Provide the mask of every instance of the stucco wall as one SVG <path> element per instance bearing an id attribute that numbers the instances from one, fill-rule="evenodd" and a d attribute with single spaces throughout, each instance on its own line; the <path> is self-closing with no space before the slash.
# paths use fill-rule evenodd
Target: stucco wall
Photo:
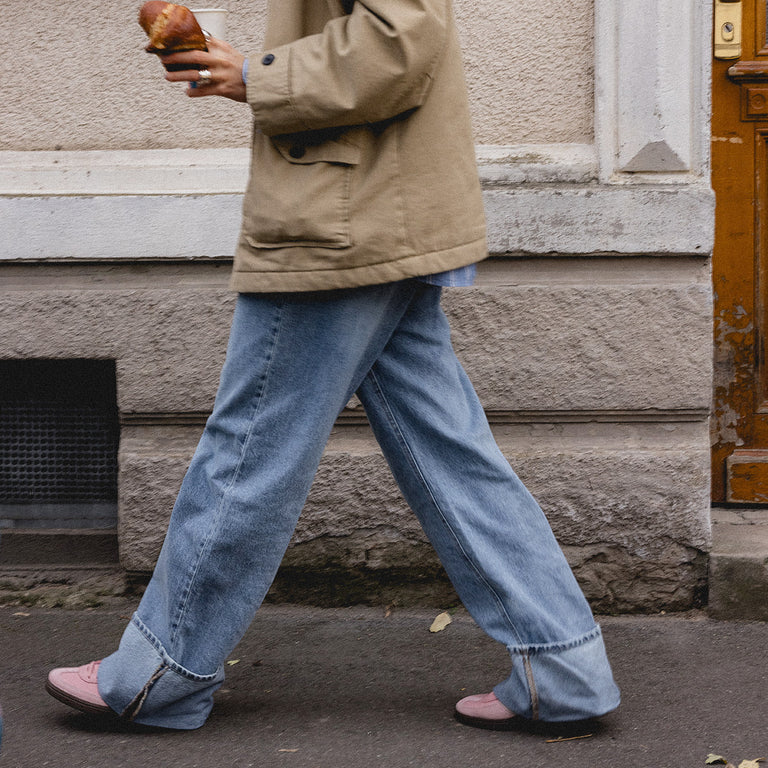
<path id="1" fill-rule="evenodd" d="M 140 0 L 77 1 L 43 0 L 34 4 L 2 0 L 0 8 L 14 30 L 5 40 L 3 91 L 3 121 L 0 150 L 55 150 L 232 147 L 246 144 L 250 124 L 243 106 L 218 99 L 192 100 L 185 97 L 183 86 L 165 83 L 157 57 L 144 54 L 145 35 L 136 22 Z M 476 137 L 480 144 L 591 142 L 593 101 L 592 76 L 593 48 L 592 0 L 577 0 L 563 5 L 552 0 L 456 0 L 456 10 L 466 54 L 467 75 L 471 89 Z M 221 5 L 229 8 L 229 40 L 244 52 L 259 53 L 265 18 L 266 0 L 223 0 Z"/>

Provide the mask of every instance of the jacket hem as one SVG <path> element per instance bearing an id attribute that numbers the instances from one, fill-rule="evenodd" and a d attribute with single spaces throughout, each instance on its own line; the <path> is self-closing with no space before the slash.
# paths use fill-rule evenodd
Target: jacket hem
<path id="1" fill-rule="evenodd" d="M 413 255 L 395 260 L 346 268 L 330 268 L 326 270 L 286 271 L 245 271 L 234 268 L 229 284 L 230 289 L 242 293 L 297 292 L 351 288 L 394 282 L 405 279 L 420 277 L 461 267 L 483 260 L 488 256 L 486 240 L 484 235 L 473 241 L 452 248 L 424 254 Z"/>

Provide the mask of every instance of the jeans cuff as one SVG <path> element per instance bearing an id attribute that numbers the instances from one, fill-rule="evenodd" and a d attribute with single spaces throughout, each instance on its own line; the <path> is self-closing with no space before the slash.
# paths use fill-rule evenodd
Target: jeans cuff
<path id="1" fill-rule="evenodd" d="M 223 668 L 210 675 L 199 675 L 188 670 L 173 660 L 149 628 L 135 615 L 127 626 L 116 652 L 102 660 L 98 673 L 99 692 L 104 701 L 123 718 L 140 724 L 179 729 L 196 729 L 204 724 L 213 705 L 213 694 L 224 681 Z"/>
<path id="2" fill-rule="evenodd" d="M 508 646 L 512 661 L 512 671 L 508 679 L 493 688 L 497 698 L 515 714 L 534 720 L 560 722 L 587 719 L 603 715 L 617 707 L 620 701 L 620 694 L 609 665 L 600 628 L 596 626 L 593 630 L 581 636 L 562 642 L 524 646 Z"/>

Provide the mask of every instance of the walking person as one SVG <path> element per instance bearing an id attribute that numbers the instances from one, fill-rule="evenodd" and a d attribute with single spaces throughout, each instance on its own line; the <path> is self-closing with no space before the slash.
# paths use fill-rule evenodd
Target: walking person
<path id="1" fill-rule="evenodd" d="M 224 662 L 253 619 L 281 563 L 336 418 L 356 391 L 401 491 L 427 533 L 463 603 L 482 629 L 509 649 L 512 672 L 489 693 L 467 697 L 456 704 L 457 718 L 471 725 L 504 729 L 528 721 L 566 722 L 601 716 L 620 702 L 599 629 L 540 508 L 511 469 L 495 443 L 481 405 L 452 349 L 448 324 L 440 306 L 441 286 L 471 284 L 475 263 L 486 256 L 485 227 L 459 46 L 449 0 L 272 0 L 263 52 L 247 59 L 223 41 L 209 40 L 209 50 L 172 54 L 165 62 L 200 67 L 167 73 L 168 81 L 189 81 L 190 97 L 222 96 L 249 104 L 254 124 L 251 170 L 231 282 L 238 297 L 215 405 L 180 490 L 155 572 L 118 648 L 100 662 L 50 672 L 47 690 L 69 705 L 90 712 L 109 712 L 142 724 L 189 730 L 204 725 L 224 676 Z"/>

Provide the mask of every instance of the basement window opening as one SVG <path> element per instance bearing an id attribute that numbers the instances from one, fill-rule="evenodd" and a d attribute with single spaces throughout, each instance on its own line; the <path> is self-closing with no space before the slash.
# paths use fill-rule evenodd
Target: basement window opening
<path id="1" fill-rule="evenodd" d="M 0 360 L 0 534 L 4 535 L 0 548 L 0 560 L 8 563 L 6 548 L 23 539 L 15 533 L 91 532 L 114 533 L 117 523 L 117 458 L 119 427 L 116 392 L 116 369 L 114 361 L 73 359 L 59 360 Z M 66 537 L 70 547 L 75 541 L 70 535 Z"/>

